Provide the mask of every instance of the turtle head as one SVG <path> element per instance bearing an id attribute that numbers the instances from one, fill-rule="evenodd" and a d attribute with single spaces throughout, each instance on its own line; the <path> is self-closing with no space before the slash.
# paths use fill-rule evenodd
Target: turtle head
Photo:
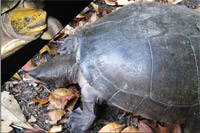
<path id="1" fill-rule="evenodd" d="M 38 80 L 49 85 L 53 85 L 57 87 L 66 87 L 66 86 L 77 82 L 78 68 L 78 64 L 76 63 L 76 59 L 74 55 L 70 54 L 66 55 L 62 55 L 56 56 L 51 60 L 50 60 L 46 63 L 42 64 L 35 69 L 31 71 L 29 71 L 29 75 Z"/>
<path id="2" fill-rule="evenodd" d="M 33 36 L 40 34 L 46 27 L 46 17 L 47 13 L 44 11 L 40 9 L 26 8 L 19 8 L 10 12 L 8 17 L 9 17 L 8 19 L 13 29 L 16 33 L 16 34 L 25 35 L 35 35 Z"/>

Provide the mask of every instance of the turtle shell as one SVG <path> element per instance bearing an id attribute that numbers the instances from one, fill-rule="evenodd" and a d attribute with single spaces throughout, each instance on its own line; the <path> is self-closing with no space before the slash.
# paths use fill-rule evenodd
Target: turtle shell
<path id="1" fill-rule="evenodd" d="M 184 123 L 189 114 L 193 116 L 199 113 L 200 105 L 200 32 L 200 13 L 187 8 L 175 5 L 158 3 L 146 3 L 142 2 L 129 5 L 121 8 L 107 16 L 99 20 L 94 23 L 81 28 L 76 31 L 77 40 L 78 42 L 77 61 L 80 65 L 80 70 L 85 78 L 92 87 L 98 91 L 101 96 L 114 105 L 129 112 L 135 113 L 164 122 L 174 122 Z"/>
<path id="2" fill-rule="evenodd" d="M 16 6 L 19 2 L 21 0 L 1 0 L 1 14 L 2 14 L 10 10 Z"/>

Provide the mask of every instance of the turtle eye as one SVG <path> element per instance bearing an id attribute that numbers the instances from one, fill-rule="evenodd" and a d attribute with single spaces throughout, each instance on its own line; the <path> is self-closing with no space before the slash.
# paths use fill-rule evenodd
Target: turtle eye
<path id="1" fill-rule="evenodd" d="M 25 17 L 25 21 L 28 22 L 30 22 L 31 18 L 29 17 Z"/>

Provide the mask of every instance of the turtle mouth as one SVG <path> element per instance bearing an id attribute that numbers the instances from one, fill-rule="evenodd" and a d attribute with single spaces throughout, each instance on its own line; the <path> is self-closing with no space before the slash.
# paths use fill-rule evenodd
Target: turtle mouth
<path id="1" fill-rule="evenodd" d="M 48 25 L 45 24 L 41 25 L 31 26 L 27 28 L 27 33 L 31 34 L 34 33 L 43 31 L 47 26 Z"/>

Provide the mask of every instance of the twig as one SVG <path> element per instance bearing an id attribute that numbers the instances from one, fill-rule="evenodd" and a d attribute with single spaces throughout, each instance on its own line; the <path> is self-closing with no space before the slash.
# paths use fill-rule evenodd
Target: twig
<path id="1" fill-rule="evenodd" d="M 48 89 L 46 90 L 50 93 L 52 93 L 47 87 L 42 84 L 40 85 L 42 86 L 46 89 Z"/>

